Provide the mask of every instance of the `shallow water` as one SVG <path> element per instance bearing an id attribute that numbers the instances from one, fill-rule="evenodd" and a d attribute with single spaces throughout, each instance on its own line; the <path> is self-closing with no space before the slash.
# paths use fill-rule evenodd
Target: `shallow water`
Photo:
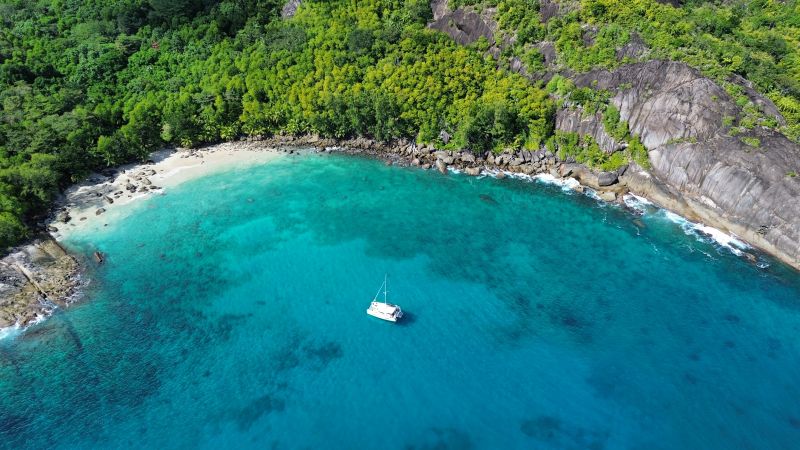
<path id="1" fill-rule="evenodd" d="M 689 232 L 663 212 L 646 206 L 643 217 L 552 185 L 509 179 L 475 178 L 388 167 L 371 160 L 310 154 L 195 180 L 137 205 L 129 218 L 71 236 L 68 244 L 85 256 L 100 248 L 109 258 L 93 274 L 86 300 L 13 338 L 0 341 L 0 448 L 88 447 L 246 448 L 649 448 L 792 448 L 800 439 L 800 275 L 773 261 L 763 270 L 744 261 L 723 246 Z M 407 311 L 407 320 L 397 326 L 368 317 L 364 311 L 387 271 L 390 277 L 389 296 Z"/>

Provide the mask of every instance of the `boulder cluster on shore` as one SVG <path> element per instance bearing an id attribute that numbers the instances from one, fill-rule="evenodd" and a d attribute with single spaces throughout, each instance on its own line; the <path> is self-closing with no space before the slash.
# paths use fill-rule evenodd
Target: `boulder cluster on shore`
<path id="1" fill-rule="evenodd" d="M 343 140 L 325 139 L 314 135 L 296 136 L 279 136 L 265 138 L 254 137 L 227 144 L 228 150 L 257 151 L 275 150 L 289 154 L 297 153 L 301 148 L 314 148 L 317 152 L 350 154 L 382 159 L 388 164 L 436 170 L 446 175 L 453 169 L 470 176 L 491 175 L 501 179 L 509 174 L 537 175 L 546 174 L 558 178 L 572 178 L 580 182 L 571 185 L 576 191 L 592 188 L 600 199 L 611 202 L 622 200 L 622 195 L 630 190 L 640 194 L 658 194 L 660 189 L 648 173 L 633 163 L 614 172 L 595 171 L 570 159 L 564 160 L 550 151 L 507 150 L 498 154 L 488 152 L 477 154 L 471 152 L 438 149 L 431 145 L 422 145 L 406 141 L 380 142 L 365 138 Z M 16 249 L 0 261 L 0 328 L 17 325 L 26 326 L 48 316 L 58 307 L 65 307 L 75 299 L 82 280 L 79 261 L 63 249 L 54 238 L 46 233 L 30 243 Z M 111 169 L 93 175 L 65 200 L 53 210 L 47 232 L 56 233 L 59 225 L 87 219 L 85 213 L 76 219 L 70 216 L 70 207 L 80 203 L 84 210 L 101 216 L 109 205 L 160 190 L 149 178 L 156 175 L 154 161 L 150 160 L 140 165 Z M 181 151 L 180 157 L 204 159 L 204 154 L 216 152 L 216 147 Z M 103 264 L 105 255 L 98 251 L 93 256 L 97 264 Z"/>
<path id="2" fill-rule="evenodd" d="M 131 198 L 137 193 L 141 194 L 153 191 L 160 191 L 161 187 L 154 185 L 148 177 L 156 175 L 156 171 L 151 168 L 152 160 L 127 172 L 114 169 L 108 169 L 98 174 L 91 175 L 87 181 L 91 185 L 91 189 L 82 194 L 74 194 L 71 203 L 63 203 L 55 209 L 52 224 L 46 227 L 47 231 L 53 233 L 58 232 L 58 224 L 66 224 L 75 219 L 70 215 L 69 207 L 79 203 L 92 206 L 95 215 L 100 215 L 106 212 L 105 206 L 112 204 L 124 198 Z M 86 216 L 76 219 L 79 220 L 86 220 Z"/>
<path id="3" fill-rule="evenodd" d="M 56 241 L 48 237 L 40 237 L 3 258 L 0 262 L 0 328 L 17 325 L 26 326 L 46 317 L 59 307 L 65 307 L 75 299 L 81 281 L 78 261 L 61 247 Z"/>
<path id="4" fill-rule="evenodd" d="M 499 177 L 504 177 L 506 172 L 529 175 L 548 174 L 558 178 L 572 177 L 582 184 L 575 189 L 582 190 L 584 186 L 594 189 L 603 200 L 610 201 L 618 200 L 628 189 L 622 177 L 628 169 L 627 165 L 614 172 L 602 171 L 594 171 L 570 158 L 564 160 L 552 152 L 545 150 L 506 150 L 498 154 L 491 152 L 476 154 L 470 151 L 457 151 L 437 149 L 431 144 L 423 145 L 402 141 L 384 143 L 365 138 L 357 138 L 345 140 L 323 139 L 313 136 L 278 136 L 263 140 L 263 144 L 292 152 L 294 147 L 303 146 L 313 147 L 321 151 L 370 156 L 385 159 L 388 163 L 409 166 L 415 166 L 425 169 L 434 169 L 446 175 L 451 168 L 472 176 L 477 176 L 487 173 L 495 174 Z"/>

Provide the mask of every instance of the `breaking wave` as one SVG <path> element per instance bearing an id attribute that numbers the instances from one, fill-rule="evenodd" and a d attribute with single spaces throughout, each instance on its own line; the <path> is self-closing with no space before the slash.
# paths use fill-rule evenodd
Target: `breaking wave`
<path id="1" fill-rule="evenodd" d="M 683 230 L 685 234 L 694 236 L 703 242 L 716 244 L 727 249 L 737 256 L 744 256 L 743 250 L 751 250 L 752 247 L 734 235 L 726 233 L 719 229 L 702 224 L 693 222 L 679 215 L 667 210 L 662 209 L 663 216 L 668 220 L 679 225 Z"/>

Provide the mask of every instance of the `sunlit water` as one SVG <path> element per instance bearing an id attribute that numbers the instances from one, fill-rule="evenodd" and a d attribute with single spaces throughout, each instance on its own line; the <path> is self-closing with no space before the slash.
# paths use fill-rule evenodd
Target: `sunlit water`
<path id="1" fill-rule="evenodd" d="M 773 261 L 764 270 L 748 263 L 718 244 L 687 233 L 663 212 L 650 207 L 644 216 L 542 183 L 471 177 L 388 167 L 376 161 L 309 154 L 195 180 L 137 205 L 129 218 L 71 237 L 68 244 L 86 257 L 98 248 L 107 254 L 107 263 L 90 274 L 94 280 L 82 302 L 14 338 L 0 341 L 0 448 L 221 448 L 468 448 L 665 449 L 796 448 L 800 435 L 800 275 Z M 365 315 L 365 310 L 388 271 L 390 297 L 407 311 L 406 321 L 396 326 Z"/>

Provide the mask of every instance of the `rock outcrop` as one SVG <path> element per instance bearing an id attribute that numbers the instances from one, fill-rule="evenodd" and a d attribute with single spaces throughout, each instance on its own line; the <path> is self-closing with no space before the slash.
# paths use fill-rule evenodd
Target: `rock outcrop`
<path id="1" fill-rule="evenodd" d="M 25 326 L 51 313 L 55 308 L 66 306 L 70 301 L 77 288 L 79 281 L 78 272 L 79 266 L 76 260 L 51 238 L 45 236 L 17 249 L 0 261 L 0 328 L 16 325 Z"/>
<path id="2" fill-rule="evenodd" d="M 583 74 L 561 73 L 573 79 L 577 87 L 610 90 L 614 95 L 611 101 L 620 111 L 621 120 L 627 121 L 632 134 L 638 136 L 648 151 L 652 168 L 649 172 L 636 165 L 618 179 L 621 184 L 685 216 L 734 233 L 800 270 L 800 147 L 775 131 L 762 128 L 746 131 L 745 139 L 731 135 L 731 124 L 743 115 L 741 109 L 722 87 L 696 70 L 681 62 L 652 60 L 623 66 L 613 71 L 596 70 Z M 431 1 L 435 20 L 430 26 L 448 34 L 461 44 L 468 44 L 483 36 L 491 42 L 496 30 L 491 11 L 478 12 L 470 8 L 448 10 L 446 0 Z M 592 136 L 604 151 L 611 152 L 623 147 L 606 133 L 599 113 L 585 118 L 579 110 L 562 109 L 557 114 L 556 129 Z M 742 86 L 744 94 L 764 115 L 785 123 L 774 103 L 753 89 L 748 81 L 734 76 L 730 81 Z M 636 59 L 647 55 L 648 49 L 637 34 L 624 48 L 617 49 L 617 59 Z M 543 22 L 576 7 L 573 3 L 546 0 L 539 6 Z M 591 187 L 601 181 L 590 170 L 572 174 Z M 546 64 L 555 61 L 556 56 L 551 44 L 541 43 Z M 531 79 L 523 62 L 511 59 L 510 68 Z M 515 169 L 536 170 L 521 164 L 514 164 Z M 683 3 L 678 0 L 660 0 L 677 6 Z M 552 75 L 552 70 L 539 78 L 546 81 Z M 605 185 L 611 179 L 605 175 L 602 181 Z M 590 29 L 583 37 L 591 40 Z M 501 158 L 499 165 L 511 163 Z"/>
<path id="3" fill-rule="evenodd" d="M 606 132 L 603 122 L 601 112 L 586 116 L 582 108 L 576 107 L 574 108 L 563 108 L 558 111 L 556 117 L 556 129 L 561 131 L 574 132 L 582 136 L 587 135 L 591 136 L 603 151 L 609 154 L 619 150 L 623 148 L 626 143 L 617 141 Z"/>
<path id="4" fill-rule="evenodd" d="M 654 180 L 650 180 L 635 170 L 628 179 L 631 188 L 686 216 L 734 233 L 800 269 L 800 180 L 796 175 L 800 170 L 800 147 L 776 131 L 759 128 L 747 132 L 746 140 L 731 135 L 724 118 L 739 118 L 740 110 L 724 89 L 695 70 L 680 62 L 650 61 L 624 66 L 615 71 L 595 71 L 575 77 L 577 86 L 593 86 L 617 93 L 611 100 L 619 109 L 622 120 L 627 120 L 632 133 L 638 134 L 649 153 Z M 747 94 L 767 114 L 776 112 L 771 102 L 753 91 Z"/>
<path id="5" fill-rule="evenodd" d="M 738 115 L 739 109 L 724 89 L 684 63 L 654 60 L 649 62 L 626 65 L 614 71 L 598 70 L 573 77 L 577 86 L 609 90 L 617 93 L 611 100 L 619 109 L 622 120 L 628 121 L 631 132 L 638 135 L 647 149 L 654 149 L 671 141 L 684 140 L 703 141 L 714 137 L 722 131 L 724 116 L 734 117 Z"/>
<path id="6" fill-rule="evenodd" d="M 795 175 L 800 168 L 800 148 L 779 133 L 763 130 L 758 134 L 762 147 L 755 149 L 734 137 L 722 136 L 699 143 L 685 143 L 664 145 L 649 152 L 655 176 L 677 189 L 692 212 L 701 218 L 703 222 L 725 229 L 770 252 L 796 267 L 800 268 L 800 180 Z"/>
<path id="7" fill-rule="evenodd" d="M 428 27 L 445 33 L 452 37 L 456 42 L 462 45 L 469 45 L 483 36 L 492 44 L 496 25 L 493 18 L 494 8 L 485 8 L 479 12 L 472 8 L 459 8 L 451 11 L 447 6 L 447 0 L 433 0 L 431 5 L 434 16 L 434 20 Z"/>
<path id="8" fill-rule="evenodd" d="M 302 0 L 288 0 L 282 8 L 281 13 L 282 18 L 286 19 L 294 16 L 298 8 L 302 2 Z"/>

